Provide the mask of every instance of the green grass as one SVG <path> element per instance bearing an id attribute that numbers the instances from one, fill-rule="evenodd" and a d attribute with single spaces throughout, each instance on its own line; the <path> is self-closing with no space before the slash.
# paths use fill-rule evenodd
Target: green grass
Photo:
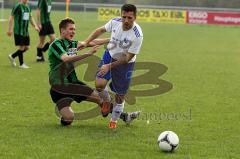
<path id="1" fill-rule="evenodd" d="M 239 126 L 240 78 L 240 50 L 239 40 L 240 32 L 238 27 L 189 25 L 160 24 L 150 23 L 141 23 L 144 35 L 144 42 L 140 53 L 137 59 L 138 62 L 151 62 L 163 64 L 169 69 L 159 78 L 172 83 L 173 89 L 160 95 L 145 97 L 137 97 L 134 105 L 125 104 L 126 111 L 142 110 L 143 114 L 135 123 L 127 127 L 121 120 L 116 131 L 109 130 L 107 126 L 109 119 L 99 117 L 83 121 L 76 121 L 71 127 L 61 127 L 54 111 L 54 105 L 51 101 L 49 94 L 48 73 L 48 63 L 36 63 L 35 59 L 38 36 L 31 26 L 31 48 L 25 55 L 25 61 L 31 68 L 27 70 L 22 70 L 18 68 L 11 68 L 7 56 L 15 51 L 13 39 L 6 36 L 7 22 L 1 22 L 0 39 L 1 50 L 0 59 L 0 124 L 0 158 L 95 158 L 101 159 L 110 158 L 133 158 L 192 159 L 204 158 L 215 159 L 234 159 L 239 158 L 239 152 L 238 143 L 240 130 Z M 76 21 L 77 31 L 76 39 L 81 40 L 85 39 L 92 30 L 105 23 L 97 21 L 94 13 L 85 14 L 75 12 L 70 14 Z M 158 135 L 164 130 L 171 130 L 177 133 L 180 138 L 180 147 L 175 153 L 167 154 L 160 151 L 156 143 Z M 56 31 L 58 34 L 58 21 L 64 17 L 64 12 L 53 12 L 52 19 Z M 80 104 L 74 104 L 74 110 L 81 111 L 96 106 L 85 102 Z M 153 89 L 156 85 L 137 85 L 135 89 Z M 77 68 L 80 79 L 82 79 L 86 65 Z M 150 124 L 145 123 L 150 113 L 157 114 L 157 118 L 150 119 Z M 92 86 L 94 83 L 91 77 L 86 82 Z M 147 71 L 138 71 L 136 75 L 142 74 Z M 6 10 L 4 15 L 9 15 L 10 10 Z M 103 49 L 100 49 L 98 56 L 102 55 Z M 172 115 L 182 115 L 176 119 Z M 157 73 L 161 68 L 154 68 Z M 150 76 L 149 79 L 155 78 Z"/>

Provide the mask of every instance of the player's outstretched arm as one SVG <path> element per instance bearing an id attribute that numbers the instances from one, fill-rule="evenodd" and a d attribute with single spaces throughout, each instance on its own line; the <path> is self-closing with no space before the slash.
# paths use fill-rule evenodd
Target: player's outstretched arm
<path id="1" fill-rule="evenodd" d="M 13 25 L 14 17 L 12 16 L 9 17 L 9 22 L 7 35 L 10 36 L 12 35 L 13 29 Z"/>
<path id="2" fill-rule="evenodd" d="M 37 19 L 37 24 L 40 31 L 42 29 L 41 20 L 41 11 L 38 7 L 36 11 Z"/>
<path id="3" fill-rule="evenodd" d="M 107 44 L 110 40 L 110 38 L 105 38 L 101 39 L 96 39 L 90 42 L 86 47 L 92 47 L 98 45 L 102 45 Z M 78 50 L 85 49 L 82 47 L 84 44 L 84 42 L 80 42 L 79 40 L 77 48 Z"/>
<path id="4" fill-rule="evenodd" d="M 65 54 L 62 55 L 61 58 L 64 62 L 74 62 L 79 61 L 94 54 L 97 50 L 98 48 L 98 46 L 95 46 L 91 48 L 92 49 L 82 55 L 77 55 L 69 56 Z"/>
<path id="5" fill-rule="evenodd" d="M 110 39 L 111 38 L 106 38 L 102 39 L 96 39 L 90 42 L 89 44 L 90 46 L 93 45 L 91 46 L 99 45 L 103 45 L 109 43 Z"/>
<path id="6" fill-rule="evenodd" d="M 31 15 L 30 20 L 30 22 L 33 27 L 39 32 L 40 31 L 37 25 L 36 24 L 36 23 L 33 17 Z"/>
<path id="7" fill-rule="evenodd" d="M 80 43 L 82 44 L 77 48 L 81 50 L 82 49 L 88 47 L 89 43 L 96 39 L 97 38 L 101 35 L 106 32 L 106 30 L 104 26 L 103 26 L 99 28 L 98 28 L 92 33 L 91 33 L 87 39 Z"/>

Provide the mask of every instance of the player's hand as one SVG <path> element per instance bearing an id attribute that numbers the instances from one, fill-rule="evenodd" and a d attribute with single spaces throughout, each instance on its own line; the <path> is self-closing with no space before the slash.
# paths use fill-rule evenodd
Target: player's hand
<path id="1" fill-rule="evenodd" d="M 105 75 L 110 69 L 110 64 L 104 64 L 106 65 L 102 65 L 97 75 L 101 77 Z"/>
<path id="2" fill-rule="evenodd" d="M 77 46 L 77 50 L 81 50 L 87 47 L 87 43 L 84 41 L 80 42 Z"/>
<path id="3" fill-rule="evenodd" d="M 40 23 L 38 23 L 38 26 L 39 30 L 42 30 L 42 24 Z"/>
<path id="4" fill-rule="evenodd" d="M 90 51 L 84 54 L 91 55 L 92 55 L 98 51 L 96 50 L 100 47 L 97 45 L 93 47 L 92 47 Z"/>
<path id="5" fill-rule="evenodd" d="M 12 35 L 12 31 L 8 31 L 7 34 L 9 37 Z"/>

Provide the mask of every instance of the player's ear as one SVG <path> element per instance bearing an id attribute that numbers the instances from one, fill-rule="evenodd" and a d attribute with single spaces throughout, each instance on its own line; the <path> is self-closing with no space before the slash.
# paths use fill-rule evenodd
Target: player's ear
<path id="1" fill-rule="evenodd" d="M 65 29 L 63 28 L 61 28 L 60 31 L 61 34 L 65 34 Z"/>

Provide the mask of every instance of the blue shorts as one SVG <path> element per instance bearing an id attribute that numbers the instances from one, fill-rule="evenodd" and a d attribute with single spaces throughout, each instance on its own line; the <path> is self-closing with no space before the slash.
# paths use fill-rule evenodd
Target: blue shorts
<path id="1" fill-rule="evenodd" d="M 112 69 L 106 74 L 104 76 L 100 76 L 96 75 L 97 78 L 101 78 L 105 79 L 109 81 L 110 79 L 112 80 L 110 84 L 110 86 L 111 90 L 117 94 L 121 95 L 125 95 L 127 92 L 130 85 L 132 74 L 135 62 L 131 62 L 133 63 L 123 64 L 125 65 L 120 65 Z M 111 63 L 112 62 L 117 61 L 112 58 L 111 59 L 110 53 L 106 50 L 98 66 L 100 68 L 102 65 Z"/>

